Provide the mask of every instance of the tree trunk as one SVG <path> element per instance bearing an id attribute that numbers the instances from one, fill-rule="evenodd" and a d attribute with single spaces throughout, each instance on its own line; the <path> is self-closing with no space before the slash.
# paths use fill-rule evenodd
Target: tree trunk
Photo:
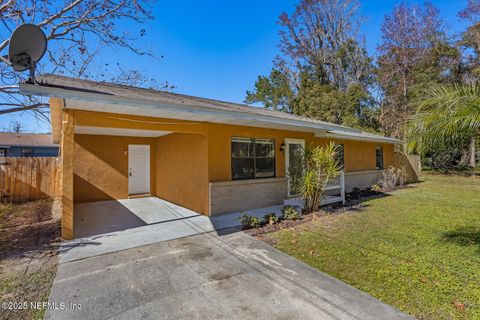
<path id="1" fill-rule="evenodd" d="M 471 168 L 475 168 L 476 164 L 476 139 L 473 137 L 470 142 L 469 151 L 469 165 Z"/>

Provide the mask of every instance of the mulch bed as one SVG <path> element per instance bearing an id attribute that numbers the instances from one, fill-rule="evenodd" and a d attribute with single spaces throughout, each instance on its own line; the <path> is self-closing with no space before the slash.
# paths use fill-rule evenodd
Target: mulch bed
<path id="1" fill-rule="evenodd" d="M 262 238 L 264 235 L 284 229 L 289 228 L 315 220 L 323 216 L 343 213 L 349 211 L 359 211 L 363 206 L 361 202 L 356 203 L 351 203 L 350 205 L 340 206 L 330 206 L 323 208 L 323 210 L 307 214 L 303 214 L 301 219 L 295 220 L 283 220 L 278 223 L 274 224 L 266 224 L 259 228 L 245 230 L 243 231 L 252 236 Z"/>
<path id="2" fill-rule="evenodd" d="M 275 224 L 266 224 L 259 228 L 244 230 L 247 234 L 258 238 L 265 242 L 269 242 L 269 239 L 264 235 L 284 229 L 295 227 L 295 226 L 313 221 L 327 215 L 334 215 L 349 212 L 356 212 L 361 211 L 364 206 L 363 202 L 377 198 L 388 196 L 388 194 L 374 191 L 370 189 L 366 189 L 350 193 L 346 195 L 346 202 L 345 206 L 340 203 L 330 205 L 322 207 L 320 211 L 307 214 L 303 214 L 301 219 L 295 220 L 283 220 Z M 411 188 L 412 186 L 405 185 L 407 186 L 397 187 L 395 190 L 407 188 Z"/>

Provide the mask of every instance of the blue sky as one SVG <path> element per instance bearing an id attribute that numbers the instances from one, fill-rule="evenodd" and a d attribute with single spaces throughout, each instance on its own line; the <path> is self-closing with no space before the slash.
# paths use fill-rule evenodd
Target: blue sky
<path id="1" fill-rule="evenodd" d="M 154 10 L 155 19 L 146 26 L 147 36 L 142 39 L 142 45 L 155 51 L 158 56 L 163 55 L 163 60 L 137 56 L 123 49 L 106 49 L 98 60 L 104 62 L 108 61 L 115 62 L 119 61 L 125 66 L 132 66 L 159 80 L 167 80 L 176 87 L 176 92 L 241 103 L 245 97 L 246 90 L 251 90 L 258 75 L 268 74 L 272 66 L 272 61 L 278 51 L 277 46 L 279 40 L 277 20 L 282 11 L 292 12 L 296 1 L 265 0 L 231 1 L 216 0 L 212 1 L 201 1 L 186 0 L 182 1 L 159 1 Z M 361 28 L 366 37 L 368 51 L 373 55 L 381 36 L 380 25 L 385 14 L 389 13 L 398 1 L 384 0 L 362 0 L 361 13 L 367 17 L 367 21 Z M 457 32 L 463 30 L 465 26 L 456 16 L 457 12 L 466 6 L 466 0 L 443 0 L 432 2 L 439 8 L 450 32 Z M 0 116 L 0 130 L 8 126 L 13 119 L 23 123 L 25 129 L 31 132 L 47 132 L 51 129 L 47 123 L 37 121 L 27 113 L 8 116 Z M 126 30 L 132 26 L 125 24 Z"/>

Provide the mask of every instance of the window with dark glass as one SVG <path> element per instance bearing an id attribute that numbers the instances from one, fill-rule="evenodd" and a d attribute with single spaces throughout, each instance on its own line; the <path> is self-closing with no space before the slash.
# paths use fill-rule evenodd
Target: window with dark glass
<path id="1" fill-rule="evenodd" d="M 7 152 L 6 148 L 0 148 L 0 157 L 5 157 L 7 156 Z"/>
<path id="2" fill-rule="evenodd" d="M 342 144 L 336 144 L 336 160 L 339 166 L 343 171 L 344 168 L 344 145 Z"/>
<path id="3" fill-rule="evenodd" d="M 384 147 L 378 146 L 376 148 L 376 168 L 377 170 L 381 170 L 384 169 L 383 149 L 383 148 Z"/>
<path id="4" fill-rule="evenodd" d="M 32 148 L 23 148 L 22 147 L 21 152 L 22 157 L 32 157 L 34 154 L 34 149 Z"/>
<path id="5" fill-rule="evenodd" d="M 232 175 L 232 180 L 244 179 L 267 178 L 275 176 L 275 144 L 273 139 L 264 139 L 242 138 L 233 137 L 231 141 Z"/>

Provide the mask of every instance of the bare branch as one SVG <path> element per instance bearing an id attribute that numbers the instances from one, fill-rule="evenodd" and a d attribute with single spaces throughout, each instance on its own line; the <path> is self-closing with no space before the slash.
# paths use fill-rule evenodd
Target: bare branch
<path id="1" fill-rule="evenodd" d="M 26 111 L 40 108 L 41 107 L 47 107 L 50 105 L 47 103 L 39 103 L 31 105 L 24 106 L 26 105 L 22 105 L 19 107 L 11 108 L 3 110 L 0 110 L 0 115 L 12 113 L 22 111 Z"/>
<path id="2" fill-rule="evenodd" d="M 26 22 L 37 24 L 45 31 L 49 43 L 46 57 L 37 66 L 39 73 L 46 72 L 52 72 L 80 77 L 104 77 L 116 78 L 108 63 L 104 64 L 97 58 L 105 47 L 116 47 L 125 48 L 139 55 L 148 55 L 154 57 L 153 53 L 145 49 L 145 44 L 138 42 L 139 38 L 145 34 L 145 30 L 139 27 L 145 20 L 154 18 L 149 13 L 151 6 L 150 0 L 101 0 L 97 1 L 77 0 L 55 1 L 24 0 L 20 1 L 9 0 L 3 4 L 4 0 L 0 6 L 2 21 L 6 28 L 13 30 L 19 23 Z M 20 95 L 17 84 L 25 79 L 25 75 L 14 71 L 0 64 L 0 106 L 9 108 L 2 110 L 0 114 L 5 114 L 20 111 L 32 111 L 40 119 L 46 120 L 44 106 L 48 105 L 44 99 L 40 98 Z M 137 70 L 131 70 L 131 76 L 125 76 L 126 72 L 120 72 L 123 81 L 141 82 L 146 85 L 147 81 L 139 81 L 140 77 Z M 125 21 L 133 21 L 138 27 L 138 34 L 131 33 L 137 31 L 132 27 L 127 33 L 121 29 Z M 0 40 L 0 52 L 5 50 L 9 42 L 9 38 Z"/>

